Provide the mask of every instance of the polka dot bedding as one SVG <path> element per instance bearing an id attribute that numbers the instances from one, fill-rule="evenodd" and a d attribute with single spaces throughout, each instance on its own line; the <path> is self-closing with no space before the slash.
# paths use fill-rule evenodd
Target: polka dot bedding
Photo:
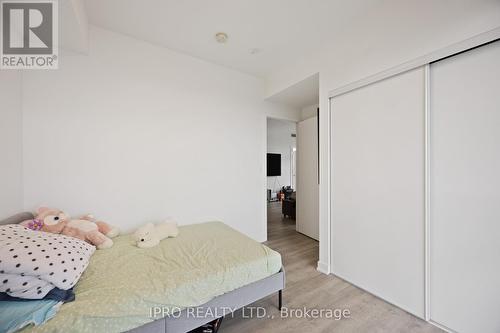
<path id="1" fill-rule="evenodd" d="M 55 287 L 65 290 L 72 288 L 77 282 L 87 267 L 91 256 L 95 252 L 95 247 L 78 239 L 62 235 L 32 230 L 16 224 L 0 226 L 0 292 L 4 292 L 11 296 L 29 299 L 41 299 L 51 290 Z"/>

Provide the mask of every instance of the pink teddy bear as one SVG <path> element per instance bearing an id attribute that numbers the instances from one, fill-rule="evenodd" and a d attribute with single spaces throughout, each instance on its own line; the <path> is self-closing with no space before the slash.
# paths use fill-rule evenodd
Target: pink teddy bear
<path id="1" fill-rule="evenodd" d="M 22 222 L 22 225 L 33 230 L 37 230 L 74 237 L 85 241 L 95 246 L 99 249 L 104 249 L 112 247 L 113 243 L 112 238 L 120 234 L 118 228 L 112 226 L 104 222 L 95 220 L 92 215 L 88 215 L 84 216 L 79 219 L 72 219 L 61 210 L 44 207 L 40 207 L 37 211 L 37 215 L 35 219 Z"/>

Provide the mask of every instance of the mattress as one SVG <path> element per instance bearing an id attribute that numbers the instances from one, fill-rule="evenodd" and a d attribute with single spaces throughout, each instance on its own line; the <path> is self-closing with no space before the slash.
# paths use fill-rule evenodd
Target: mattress
<path id="1" fill-rule="evenodd" d="M 156 247 L 148 249 L 140 249 L 135 246 L 131 237 L 127 235 L 116 237 L 114 246 L 110 249 L 96 251 L 87 269 L 75 287 L 76 301 L 63 305 L 57 315 L 47 323 L 39 327 L 31 327 L 23 330 L 37 332 L 122 332 L 141 326 L 154 320 L 150 313 L 154 307 L 162 307 L 168 311 L 201 305 L 218 296 L 277 273 L 282 266 L 280 254 L 240 233 L 220 222 L 210 222 L 201 224 L 182 226 L 178 237 L 164 240 Z"/>

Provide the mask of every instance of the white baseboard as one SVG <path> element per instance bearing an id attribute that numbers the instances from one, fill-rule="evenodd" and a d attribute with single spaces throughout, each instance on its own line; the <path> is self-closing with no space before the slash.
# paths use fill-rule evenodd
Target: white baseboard
<path id="1" fill-rule="evenodd" d="M 330 267 L 327 263 L 321 262 L 318 261 L 317 266 L 317 270 L 322 273 L 327 275 L 330 274 Z"/>
<path id="2" fill-rule="evenodd" d="M 433 325 L 437 327 L 446 332 L 451 333 L 457 333 L 457 332 L 445 326 L 435 322 L 433 320 L 429 320 L 428 322 Z"/>

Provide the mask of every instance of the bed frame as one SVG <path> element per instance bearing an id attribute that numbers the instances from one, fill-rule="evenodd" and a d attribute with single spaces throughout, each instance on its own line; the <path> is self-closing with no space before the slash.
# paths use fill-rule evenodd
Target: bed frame
<path id="1" fill-rule="evenodd" d="M 278 307 L 280 311 L 282 307 L 282 292 L 285 286 L 285 273 L 283 267 L 278 273 L 219 296 L 204 304 L 198 307 L 203 309 L 202 313 L 206 314 L 223 315 L 228 315 L 231 311 L 228 309 L 239 309 L 274 293 L 278 293 Z M 215 320 L 217 317 L 208 315 L 201 318 L 194 317 L 186 308 L 177 315 L 158 319 L 152 322 L 128 331 L 130 333 L 157 333 L 161 332 L 168 333 L 185 333 Z M 15 215 L 4 220 L 0 220 L 0 225 L 9 224 L 16 224 L 26 220 L 35 218 L 32 213 L 26 212 Z"/>
<path id="2" fill-rule="evenodd" d="M 203 310 L 203 313 L 208 313 L 221 314 L 225 315 L 229 314 L 228 308 L 235 309 L 239 309 L 274 293 L 278 292 L 278 307 L 281 311 L 282 301 L 282 293 L 285 283 L 285 274 L 283 270 L 271 276 L 242 287 L 217 297 L 207 303 L 200 306 Z M 160 332 L 171 333 L 184 333 L 217 319 L 217 317 L 213 317 L 193 318 L 193 316 L 188 316 L 187 310 L 183 310 L 180 316 L 176 318 L 170 317 L 162 318 L 129 331 L 131 333 L 156 333 Z"/>

